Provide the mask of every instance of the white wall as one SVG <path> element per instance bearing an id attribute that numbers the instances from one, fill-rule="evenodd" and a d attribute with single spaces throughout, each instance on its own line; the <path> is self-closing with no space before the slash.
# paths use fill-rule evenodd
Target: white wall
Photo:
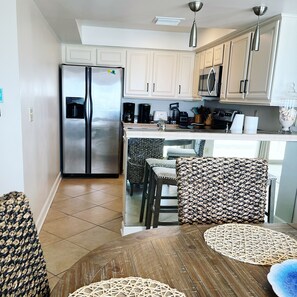
<path id="1" fill-rule="evenodd" d="M 1 22 L 0 31 L 1 44 L 0 49 L 0 86 L 3 90 L 3 103 L 0 103 L 0 109 L 1 113 L 0 120 L 0 139 L 1 143 L 0 148 L 0 195 L 14 190 L 22 192 L 24 188 L 23 175 L 22 137 L 21 130 L 21 111 L 19 89 L 19 73 L 17 47 L 18 46 L 17 37 L 16 8 L 16 0 L 0 0 L 0 18 Z"/>
<path id="2" fill-rule="evenodd" d="M 30 204 L 37 226 L 40 227 L 42 223 L 55 191 L 59 178 L 60 171 L 59 160 L 59 105 L 58 68 L 61 58 L 60 44 L 36 6 L 33 0 L 17 0 L 17 17 L 19 60 L 19 78 L 20 86 L 19 91 L 21 102 L 21 111 L 23 143 L 24 191 L 30 200 Z M 29 121 L 29 108 L 33 109 L 33 121 Z"/>

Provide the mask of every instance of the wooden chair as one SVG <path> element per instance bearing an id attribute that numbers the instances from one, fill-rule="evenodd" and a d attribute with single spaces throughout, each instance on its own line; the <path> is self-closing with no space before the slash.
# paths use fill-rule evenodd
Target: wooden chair
<path id="1" fill-rule="evenodd" d="M 268 166 L 266 160 L 258 159 L 210 157 L 200 158 L 179 158 L 176 163 L 178 198 L 178 215 L 180 224 L 189 223 L 209 224 L 212 223 L 218 224 L 235 222 L 240 223 L 260 223 L 264 222 L 266 198 L 267 194 Z"/>
<path id="2" fill-rule="evenodd" d="M 12 192 L 0 198 L 0 284 L 0 296 L 50 296 L 50 291 L 47 276 L 46 265 L 34 222 L 30 209 L 28 200 L 23 193 L 17 192 Z"/>

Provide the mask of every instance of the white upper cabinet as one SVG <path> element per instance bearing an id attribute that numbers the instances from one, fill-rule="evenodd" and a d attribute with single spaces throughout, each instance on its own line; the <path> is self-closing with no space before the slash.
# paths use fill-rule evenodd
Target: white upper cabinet
<path id="1" fill-rule="evenodd" d="M 91 47 L 77 46 L 73 46 L 67 45 L 65 48 L 65 63 L 76 64 L 90 65 L 94 65 L 96 62 L 96 48 Z"/>
<path id="2" fill-rule="evenodd" d="M 179 53 L 178 56 L 178 61 L 177 82 L 177 97 L 182 98 L 191 98 L 192 96 L 193 76 L 195 60 L 195 54 L 193 53 Z"/>
<path id="3" fill-rule="evenodd" d="M 214 47 L 213 50 L 213 65 L 218 65 L 223 64 L 224 54 L 224 46 L 225 46 L 224 44 L 220 44 L 220 45 Z"/>
<path id="4" fill-rule="evenodd" d="M 273 23 L 265 26 L 261 27 L 260 42 L 260 47 L 259 51 L 251 51 L 250 54 L 249 71 L 248 71 L 246 91 L 246 99 L 250 101 L 261 102 L 265 103 L 270 98 L 271 94 L 271 89 L 275 55 L 276 51 L 277 39 L 278 23 Z"/>
<path id="5" fill-rule="evenodd" d="M 279 21 L 262 26 L 260 29 L 260 47 L 259 51 L 251 51 L 251 43 L 252 33 L 250 32 L 231 40 L 230 45 L 230 52 L 227 89 L 226 94 L 226 100 L 222 95 L 221 97 L 224 101 L 249 104 L 257 104 L 266 105 L 270 104 L 271 91 L 273 79 L 274 61 L 275 61 Z"/>
<path id="6" fill-rule="evenodd" d="M 247 33 L 234 39 L 230 41 L 230 54 L 228 72 L 228 78 L 226 96 L 228 98 L 243 99 L 245 95 L 245 89 L 249 58 L 250 45 L 251 37 L 251 33 Z"/>
<path id="7" fill-rule="evenodd" d="M 126 50 L 121 48 L 111 47 L 95 47 L 79 45 L 66 45 L 62 47 L 65 53 L 64 62 L 70 64 L 77 64 L 99 66 L 103 66 L 125 67 L 126 61 L 126 55 L 125 57 Z"/>
<path id="8" fill-rule="evenodd" d="M 97 65 L 108 66 L 125 67 L 126 63 L 126 50 L 118 48 L 104 47 L 100 48 L 96 48 L 96 63 Z"/>
<path id="9" fill-rule="evenodd" d="M 213 66 L 213 56 L 214 50 L 215 49 L 211 48 L 205 51 L 205 58 L 204 67 L 209 67 Z"/>
<path id="10" fill-rule="evenodd" d="M 124 94 L 130 96 L 149 96 L 150 92 L 151 76 L 151 66 L 152 52 L 145 50 L 127 50 L 127 54 L 125 74 Z"/>
<path id="11" fill-rule="evenodd" d="M 124 96 L 132 98 L 159 98 L 170 99 L 179 98 L 192 99 L 192 89 L 194 62 L 194 53 L 171 51 L 167 51 L 128 49 L 125 73 L 125 83 Z"/>
<path id="12" fill-rule="evenodd" d="M 158 97 L 174 97 L 176 93 L 176 85 L 177 63 L 177 53 L 168 51 L 154 51 L 153 53 L 152 86 L 151 95 Z"/>

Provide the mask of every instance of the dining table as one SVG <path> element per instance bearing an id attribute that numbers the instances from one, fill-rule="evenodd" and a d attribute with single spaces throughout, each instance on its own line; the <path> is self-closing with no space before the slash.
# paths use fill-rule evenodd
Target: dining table
<path id="1" fill-rule="evenodd" d="M 185 296 L 222 296 L 226 297 L 234 296 L 247 297 L 276 296 L 267 278 L 271 266 L 250 264 L 223 255 L 212 248 L 206 243 L 204 233 L 214 225 L 185 224 L 184 225 L 161 227 L 154 229 L 146 230 L 124 236 L 116 240 L 107 243 L 90 252 L 67 270 L 51 292 L 51 297 L 64 297 L 89 284 L 115 278 L 136 277 L 158 281 L 185 294 Z M 297 240 L 297 223 L 265 223 L 256 225 L 290 236 L 293 240 Z"/>

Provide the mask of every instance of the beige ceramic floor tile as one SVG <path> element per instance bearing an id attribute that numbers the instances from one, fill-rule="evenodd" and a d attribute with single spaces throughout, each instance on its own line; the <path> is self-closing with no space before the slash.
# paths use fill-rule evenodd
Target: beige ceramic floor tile
<path id="1" fill-rule="evenodd" d="M 73 216 L 87 221 L 98 225 L 103 224 L 111 220 L 121 217 L 121 213 L 117 212 L 98 206 L 75 214 Z"/>
<path id="2" fill-rule="evenodd" d="M 115 196 L 114 196 L 102 191 L 98 191 L 90 193 L 80 196 L 79 197 L 79 198 L 95 204 L 99 205 L 115 200 L 119 198 Z"/>
<path id="3" fill-rule="evenodd" d="M 39 232 L 39 237 L 42 247 L 47 246 L 45 245 L 51 244 L 55 242 L 60 241 L 63 239 L 53 234 L 47 232 L 43 230 L 41 230 L 40 234 Z"/>
<path id="4" fill-rule="evenodd" d="M 101 206 L 108 209 L 118 212 L 122 212 L 123 210 L 123 203 L 122 198 L 118 198 L 118 199 L 102 204 Z"/>
<path id="5" fill-rule="evenodd" d="M 45 220 L 45 222 L 54 221 L 54 220 L 62 218 L 67 216 L 66 214 L 58 210 L 56 210 L 51 207 L 49 210 Z"/>
<path id="6" fill-rule="evenodd" d="M 89 250 L 90 251 L 96 248 L 105 243 L 118 238 L 121 237 L 119 234 L 101 227 L 95 227 L 67 239 L 67 240 L 84 248 Z"/>
<path id="7" fill-rule="evenodd" d="M 94 227 L 94 225 L 83 220 L 69 216 L 67 216 L 67 217 L 46 223 L 45 224 L 44 223 L 43 230 L 55 235 L 64 239 L 77 234 Z"/>
<path id="8" fill-rule="evenodd" d="M 61 201 L 64 200 L 71 199 L 74 197 L 67 195 L 57 192 L 54 198 L 54 201 L 53 202 Z"/>
<path id="9" fill-rule="evenodd" d="M 64 195 L 74 197 L 87 193 L 94 191 L 93 187 L 92 189 L 88 184 L 73 184 L 69 183 L 65 184 L 66 183 L 59 185 L 58 193 Z"/>
<path id="10" fill-rule="evenodd" d="M 112 195 L 122 198 L 123 194 L 123 189 L 122 185 L 106 185 L 105 187 L 101 189 L 101 191 L 109 194 Z"/>
<path id="11" fill-rule="evenodd" d="M 101 225 L 103 227 L 107 229 L 117 233 L 120 234 L 121 234 L 121 230 L 122 226 L 123 217 L 121 217 L 114 220 L 110 221 L 109 221 Z"/>
<path id="12" fill-rule="evenodd" d="M 89 251 L 65 240 L 55 243 L 51 244 L 43 248 L 43 250 L 47 265 L 47 269 L 51 274 L 57 275 L 62 272 L 68 269 L 82 257 L 88 253 Z"/>
<path id="13" fill-rule="evenodd" d="M 67 214 L 71 214 L 82 211 L 83 210 L 91 208 L 98 205 L 95 204 L 90 202 L 83 199 L 77 198 L 73 198 L 71 199 L 65 200 L 52 203 L 52 208 L 60 211 Z"/>

